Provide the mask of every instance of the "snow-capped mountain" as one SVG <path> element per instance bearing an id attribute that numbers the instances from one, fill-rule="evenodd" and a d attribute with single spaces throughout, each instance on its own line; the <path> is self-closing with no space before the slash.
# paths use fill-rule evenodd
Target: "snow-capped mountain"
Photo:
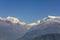
<path id="1" fill-rule="evenodd" d="M 0 17 L 0 40 L 16 40 L 16 39 L 21 37 L 27 32 L 28 28 L 25 24 L 24 22 L 20 22 L 17 18 L 11 17 L 4 18 Z"/>
<path id="2" fill-rule="evenodd" d="M 45 18 L 44 17 L 41 21 L 40 19 L 40 23 L 37 25 L 32 26 L 32 28 L 28 31 L 30 32 L 27 32 L 22 38 L 16 39 L 19 40 L 32 40 L 36 37 L 43 35 L 50 34 L 60 34 L 60 16 L 49 16 Z M 59 37 L 60 37 L 60 36 L 59 35 Z"/>

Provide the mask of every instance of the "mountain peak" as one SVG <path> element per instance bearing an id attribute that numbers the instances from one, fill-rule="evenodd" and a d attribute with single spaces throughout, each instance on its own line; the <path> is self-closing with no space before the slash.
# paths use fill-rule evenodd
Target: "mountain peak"
<path id="1" fill-rule="evenodd" d="M 60 18 L 60 16 L 48 16 L 48 18 L 55 18 L 53 19 L 57 18 Z"/>
<path id="2" fill-rule="evenodd" d="M 14 23 L 18 23 L 19 21 L 19 19 L 12 17 L 8 17 L 6 18 Z"/>

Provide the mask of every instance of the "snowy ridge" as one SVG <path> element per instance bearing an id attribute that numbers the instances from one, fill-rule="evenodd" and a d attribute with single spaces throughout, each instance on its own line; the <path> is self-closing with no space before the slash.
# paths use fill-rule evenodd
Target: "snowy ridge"
<path id="1" fill-rule="evenodd" d="M 39 20 L 35 22 L 28 24 L 24 22 L 19 21 L 19 19 L 18 18 L 7 16 L 9 17 L 4 18 L 0 17 L 0 20 L 5 21 L 7 20 L 11 22 L 12 23 L 16 23 L 14 24 L 18 23 L 24 25 L 32 26 L 39 25 L 41 23 L 48 21 L 53 21 L 60 22 L 60 16 L 50 16 L 46 17 L 41 20 Z"/>

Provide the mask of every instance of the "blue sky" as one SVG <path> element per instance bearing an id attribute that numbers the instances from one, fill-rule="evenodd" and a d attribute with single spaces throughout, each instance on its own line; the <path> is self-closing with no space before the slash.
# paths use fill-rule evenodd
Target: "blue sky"
<path id="1" fill-rule="evenodd" d="M 0 15 L 1 17 L 5 17 L 10 16 L 15 17 L 22 21 L 29 23 L 36 21 L 49 15 L 54 15 L 52 16 L 56 15 L 54 16 L 60 16 L 60 0 L 0 0 Z"/>

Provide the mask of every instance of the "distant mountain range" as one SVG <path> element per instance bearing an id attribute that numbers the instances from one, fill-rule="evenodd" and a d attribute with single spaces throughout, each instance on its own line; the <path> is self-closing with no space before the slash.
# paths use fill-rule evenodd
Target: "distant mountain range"
<path id="1" fill-rule="evenodd" d="M 21 38 L 16 39 L 18 40 L 60 40 L 60 17 L 50 16 L 47 17 L 40 21 L 40 24 L 34 26 Z"/>
<path id="2" fill-rule="evenodd" d="M 0 40 L 60 40 L 60 17 L 58 16 L 49 16 L 44 18 L 41 20 L 37 20 L 39 21 L 29 24 L 27 24 L 23 22 L 21 22 L 16 18 L 12 17 L 2 18 L 0 16 Z"/>

